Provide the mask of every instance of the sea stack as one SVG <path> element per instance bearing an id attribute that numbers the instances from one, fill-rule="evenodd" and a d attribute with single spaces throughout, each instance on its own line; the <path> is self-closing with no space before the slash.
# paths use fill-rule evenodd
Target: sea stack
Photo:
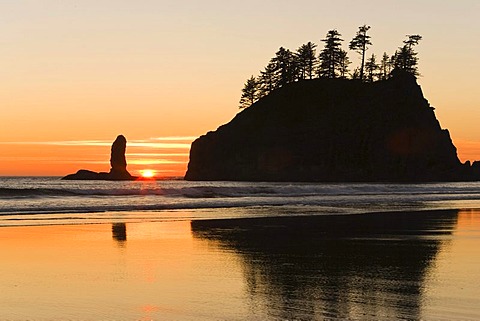
<path id="1" fill-rule="evenodd" d="M 130 173 L 127 170 L 127 164 L 125 155 L 126 149 L 126 143 L 127 143 L 126 139 L 123 135 L 119 135 L 113 143 L 111 149 L 111 155 L 110 162 L 111 168 L 109 174 L 113 179 L 120 179 L 131 177 Z"/>
<path id="2" fill-rule="evenodd" d="M 134 180 L 138 178 L 131 175 L 127 170 L 127 164 L 125 155 L 127 142 L 125 137 L 123 135 L 119 135 L 113 143 L 111 148 L 111 152 L 110 163 L 111 167 L 110 172 L 101 172 L 99 173 L 88 170 L 83 169 L 74 174 L 70 174 L 62 178 L 66 180 Z"/>
<path id="3" fill-rule="evenodd" d="M 390 79 L 371 83 L 342 79 L 320 79 L 297 81 L 275 90 L 239 113 L 228 123 L 194 141 L 191 146 L 189 163 L 185 179 L 190 180 L 275 181 L 352 182 L 413 182 L 478 180 L 480 176 L 475 166 L 460 162 L 448 131 L 441 128 L 433 109 L 424 97 L 421 89 L 413 75 L 405 73 L 397 73 Z"/>

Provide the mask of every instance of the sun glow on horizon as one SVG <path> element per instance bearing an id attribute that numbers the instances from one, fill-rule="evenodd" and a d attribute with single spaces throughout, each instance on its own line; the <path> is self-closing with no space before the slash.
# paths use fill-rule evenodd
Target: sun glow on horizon
<path id="1" fill-rule="evenodd" d="M 0 148 L 2 152 L 0 156 L 0 176 L 63 176 L 83 168 L 98 172 L 106 172 L 110 167 L 109 161 L 110 155 L 110 149 L 113 139 L 49 141 L 2 141 L 0 136 Z M 129 171 L 144 179 L 150 178 L 141 174 L 144 169 L 152 170 L 155 178 L 167 176 L 178 177 L 183 176 L 187 168 L 191 137 L 170 137 L 165 137 L 129 139 L 127 143 L 126 157 Z"/>
<path id="2" fill-rule="evenodd" d="M 156 173 L 154 170 L 146 169 L 145 170 L 141 170 L 140 173 L 142 178 L 144 178 L 151 179 L 155 177 Z"/>

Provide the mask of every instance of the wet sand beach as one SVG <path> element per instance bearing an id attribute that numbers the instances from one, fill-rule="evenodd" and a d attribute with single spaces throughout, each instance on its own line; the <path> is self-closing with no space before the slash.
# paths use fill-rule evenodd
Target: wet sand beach
<path id="1" fill-rule="evenodd" d="M 2 227 L 0 232 L 0 320 L 268 320 L 377 319 L 480 320 L 480 210 L 453 210 L 297 217 L 126 223 L 116 222 L 108 224 Z"/>

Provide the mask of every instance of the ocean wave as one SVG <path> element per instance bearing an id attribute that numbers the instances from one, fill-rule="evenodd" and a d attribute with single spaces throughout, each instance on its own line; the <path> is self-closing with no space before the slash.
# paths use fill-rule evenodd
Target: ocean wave
<path id="1" fill-rule="evenodd" d="M 153 196 L 145 198 L 139 197 L 113 197 L 69 198 L 64 197 L 57 200 L 19 200 L 19 202 L 0 202 L 0 216 L 7 215 L 38 214 L 77 213 L 118 212 L 139 211 L 163 211 L 224 209 L 236 208 L 240 211 L 246 208 L 276 207 L 295 206 L 302 208 L 307 212 L 321 208 L 333 211 L 343 211 L 352 213 L 359 212 L 416 209 L 443 206 L 458 208 L 467 202 L 475 203 L 475 207 L 480 206 L 480 199 L 477 194 L 427 194 L 423 195 L 361 195 L 345 196 L 331 195 L 275 197 L 276 196 L 246 197 L 190 198 L 171 199 Z"/>
<path id="2" fill-rule="evenodd" d="M 244 188 L 206 187 L 183 187 L 181 188 L 159 188 L 127 189 L 122 188 L 110 189 L 77 189 L 33 188 L 0 188 L 0 198 L 19 197 L 52 197 L 75 196 L 144 196 L 148 195 L 196 198 L 206 198 L 229 197 L 252 195 L 275 195 L 277 191 L 267 188 Z"/>
<path id="3" fill-rule="evenodd" d="M 230 183 L 222 186 L 214 186 L 210 184 L 194 186 L 186 186 L 182 184 L 177 187 L 157 185 L 150 187 L 133 187 L 98 188 L 87 186 L 48 188 L 40 187 L 18 188 L 0 187 L 0 199 L 38 197 L 65 197 L 74 196 L 78 197 L 139 196 L 154 196 L 192 198 L 216 198 L 257 197 L 303 197 L 323 195 L 332 196 L 393 195 L 458 194 L 480 195 L 480 189 L 478 185 L 472 186 L 457 186 L 453 184 L 444 185 L 440 184 L 424 185 L 376 184 L 294 184 L 266 183 L 262 184 Z"/>
<path id="4" fill-rule="evenodd" d="M 260 183 L 238 182 L 198 182 L 176 181 L 140 182 L 62 181 L 57 178 L 0 178 L 0 215 L 48 214 L 63 213 L 83 213 L 145 211 L 205 210 L 227 208 L 237 208 L 241 211 L 246 208 L 297 206 L 306 211 L 323 209 L 352 212 L 378 209 L 383 210 L 408 208 L 425 206 L 426 203 L 454 202 L 458 204 L 468 202 L 480 202 L 480 183 L 385 184 L 349 183 L 342 184 L 304 183 Z"/>
<path id="5" fill-rule="evenodd" d="M 74 191 L 57 189 L 45 188 L 0 188 L 0 197 L 19 197 L 52 196 L 74 196 L 79 194 Z"/>

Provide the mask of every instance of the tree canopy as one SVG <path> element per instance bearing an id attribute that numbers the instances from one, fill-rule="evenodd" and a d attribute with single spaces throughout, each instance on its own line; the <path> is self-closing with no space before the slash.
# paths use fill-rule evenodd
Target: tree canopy
<path id="1" fill-rule="evenodd" d="M 385 51 L 377 63 L 377 56 L 373 53 L 367 60 L 366 51 L 372 46 L 371 37 L 366 33 L 372 28 L 367 25 L 359 26 L 358 31 L 349 44 L 349 49 L 361 55 L 361 64 L 350 73 L 349 68 L 351 62 L 346 51 L 342 47 L 343 40 L 340 33 L 335 29 L 329 30 L 322 41 L 324 45 L 319 54 L 316 53 L 317 45 L 310 41 L 302 45 L 294 52 L 281 46 L 264 69 L 260 71 L 260 76 L 252 76 L 245 82 L 239 104 L 239 108 L 246 108 L 273 91 L 290 83 L 300 81 L 305 81 L 317 78 L 336 78 L 351 79 L 368 82 L 385 80 L 391 77 L 395 70 L 401 70 L 415 76 L 419 76 L 417 52 L 413 49 L 423 37 L 419 35 L 407 35 L 402 46 L 398 47 L 394 54 L 390 57 Z"/>
<path id="2" fill-rule="evenodd" d="M 418 61 L 417 52 L 414 51 L 413 48 L 423 38 L 419 35 L 407 35 L 407 40 L 404 40 L 404 45 L 398 48 L 393 57 L 393 63 L 395 68 L 402 70 L 417 76 L 419 75 L 418 68 Z"/>
<path id="3" fill-rule="evenodd" d="M 254 103 L 257 100 L 258 96 L 258 83 L 255 77 L 253 75 L 245 82 L 244 86 L 239 104 L 240 104 L 239 108 L 244 108 L 248 107 Z"/>
<path id="4" fill-rule="evenodd" d="M 365 25 L 359 27 L 359 29 L 356 34 L 356 35 L 351 41 L 349 45 L 349 49 L 355 51 L 361 55 L 360 80 L 364 80 L 365 53 L 368 49 L 368 45 L 372 45 L 370 39 L 371 37 L 366 32 L 372 27 Z"/>
<path id="5" fill-rule="evenodd" d="M 297 49 L 296 57 L 296 61 L 299 69 L 299 79 L 313 79 L 315 73 L 315 69 L 317 65 L 316 50 L 316 46 L 313 42 L 309 42 L 303 45 Z"/>
<path id="6" fill-rule="evenodd" d="M 319 58 L 320 62 L 318 72 L 319 77 L 324 78 L 336 78 L 339 76 L 339 72 L 341 64 L 341 57 L 344 55 L 341 46 L 343 39 L 340 38 L 341 34 L 335 29 L 328 31 L 326 38 L 321 40 L 325 43 L 324 49 L 320 53 Z"/>

